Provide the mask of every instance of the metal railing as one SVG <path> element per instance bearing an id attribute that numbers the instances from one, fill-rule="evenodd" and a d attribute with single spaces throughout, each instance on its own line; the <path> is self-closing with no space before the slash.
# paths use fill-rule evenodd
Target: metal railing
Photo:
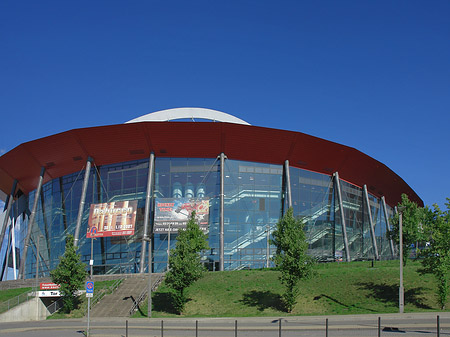
<path id="1" fill-rule="evenodd" d="M 53 314 L 58 311 L 63 307 L 63 298 L 60 298 L 48 306 L 46 307 L 47 311 L 51 314 Z"/>
<path id="2" fill-rule="evenodd" d="M 35 298 L 35 294 L 33 292 L 27 291 L 15 297 L 1 303 L 0 304 L 0 313 L 6 312 L 7 311 L 17 306 L 22 303 L 26 302 L 32 298 Z"/>
<path id="3" fill-rule="evenodd" d="M 140 304 L 146 298 L 148 291 L 148 287 L 146 287 L 141 293 L 137 299 L 134 302 L 129 312 L 130 315 L 132 315 L 138 308 Z M 159 285 L 162 281 L 164 276 L 164 274 L 160 274 L 162 275 L 159 275 L 155 282 L 153 283 L 152 288 L 152 292 L 156 290 Z"/>
<path id="4" fill-rule="evenodd" d="M 438 314 L 435 318 L 429 317 L 418 322 L 413 318 L 402 319 L 393 324 L 392 318 L 374 318 L 361 322 L 358 318 L 342 322 L 330 321 L 327 317 L 320 321 L 298 321 L 295 317 L 281 318 L 270 321 L 265 321 L 260 318 L 252 324 L 252 320 L 243 318 L 239 320 L 234 319 L 212 320 L 207 319 L 201 320 L 180 320 L 174 319 L 145 321 L 142 325 L 139 321 L 133 321 L 130 326 L 128 320 L 125 321 L 125 337 L 129 337 L 129 330 L 133 330 L 134 334 L 145 329 L 146 333 L 163 336 L 167 333 L 173 333 L 182 330 L 192 336 L 206 336 L 215 334 L 219 331 L 227 332 L 228 336 L 232 336 L 233 331 L 235 337 L 243 335 L 258 337 L 294 337 L 302 336 L 309 337 L 313 336 L 328 337 L 338 336 L 343 337 L 359 337 L 363 336 L 372 337 L 385 337 L 394 336 L 399 334 L 405 337 L 414 337 L 418 336 L 429 337 L 449 336 L 450 332 L 449 318 L 442 320 Z"/>

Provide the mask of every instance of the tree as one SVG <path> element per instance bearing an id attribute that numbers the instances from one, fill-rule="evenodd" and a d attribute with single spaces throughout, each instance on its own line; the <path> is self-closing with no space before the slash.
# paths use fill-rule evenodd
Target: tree
<path id="1" fill-rule="evenodd" d="M 282 296 L 287 311 L 291 312 L 296 304 L 298 292 L 298 284 L 300 280 L 309 277 L 312 273 L 312 268 L 314 261 L 307 253 L 308 245 L 306 241 L 306 236 L 304 232 L 304 222 L 300 219 L 296 219 L 293 214 L 293 209 L 289 208 L 285 215 L 278 221 L 276 229 L 273 233 L 272 244 L 276 245 L 276 254 L 273 258 L 276 266 L 281 272 L 280 280 L 285 287 L 285 291 Z"/>
<path id="2" fill-rule="evenodd" d="M 403 261 L 405 265 L 411 252 L 411 246 L 419 241 L 420 237 L 420 226 L 423 216 L 422 208 L 418 207 L 417 203 L 410 201 L 406 194 L 402 194 L 401 199 L 403 200 L 398 204 L 397 208 L 405 208 L 402 212 L 402 223 L 403 245 Z M 392 228 L 389 234 L 391 239 L 398 245 L 399 243 L 399 214 L 395 214 L 391 220 Z"/>
<path id="3" fill-rule="evenodd" d="M 63 310 L 68 313 L 77 307 L 77 291 L 83 287 L 87 274 L 85 268 L 87 267 L 81 262 L 80 255 L 76 253 L 77 247 L 74 246 L 74 237 L 71 235 L 67 235 L 66 242 L 65 251 L 62 257 L 60 257 L 60 261 L 58 265 L 50 274 L 53 282 L 60 285 L 60 291 L 64 302 Z"/>
<path id="4" fill-rule="evenodd" d="M 197 280 L 201 278 L 206 269 L 201 262 L 200 252 L 209 248 L 206 235 L 200 229 L 195 218 L 195 212 L 192 212 L 191 216 L 188 222 L 185 230 L 179 230 L 175 249 L 172 250 L 169 260 L 169 271 L 166 275 L 166 284 L 173 290 L 174 308 L 177 312 L 181 313 L 184 309 L 187 299 L 184 290 Z"/>
<path id="5" fill-rule="evenodd" d="M 421 261 L 423 269 L 418 272 L 423 273 L 429 273 L 434 275 L 438 284 L 437 294 L 438 302 L 443 311 L 447 300 L 449 291 L 448 286 L 449 281 L 450 259 L 450 200 L 448 197 L 446 205 L 447 211 L 442 211 L 435 203 L 433 211 L 427 207 L 425 210 L 424 222 L 423 226 L 424 236 L 428 241 L 425 249 L 420 252 Z"/>

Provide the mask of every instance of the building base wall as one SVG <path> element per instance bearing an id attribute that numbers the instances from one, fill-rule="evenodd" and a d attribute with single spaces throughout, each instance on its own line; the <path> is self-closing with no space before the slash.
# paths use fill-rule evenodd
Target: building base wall
<path id="1" fill-rule="evenodd" d="M 29 321 L 34 321 L 45 320 L 50 314 L 42 300 L 37 297 L 19 305 L 4 313 L 0 314 L 0 322 L 6 322 Z"/>

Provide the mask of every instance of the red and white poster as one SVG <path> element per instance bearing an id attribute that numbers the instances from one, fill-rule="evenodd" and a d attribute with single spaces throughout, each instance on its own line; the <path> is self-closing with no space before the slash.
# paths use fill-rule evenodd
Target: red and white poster
<path id="1" fill-rule="evenodd" d="M 53 283 L 49 282 L 45 282 L 47 283 L 40 283 L 40 290 L 57 290 L 61 287 L 59 286 L 61 285 Z"/>
<path id="2" fill-rule="evenodd" d="M 88 225 L 87 238 L 107 237 L 120 236 L 133 235 L 135 230 L 135 226 L 138 200 L 129 200 L 127 201 L 121 201 L 97 204 L 91 204 Z"/>
<path id="3" fill-rule="evenodd" d="M 169 233 L 167 232 L 176 233 L 180 229 L 185 229 L 188 221 L 190 218 L 192 211 L 195 211 L 197 223 L 198 223 L 201 230 L 206 233 L 209 229 L 209 198 L 156 198 L 155 203 L 154 224 L 153 229 L 154 233 Z"/>

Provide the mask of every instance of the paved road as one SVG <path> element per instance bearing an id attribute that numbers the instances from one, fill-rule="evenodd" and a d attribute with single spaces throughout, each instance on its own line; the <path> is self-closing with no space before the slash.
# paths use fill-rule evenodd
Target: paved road
<path id="1" fill-rule="evenodd" d="M 332 316 L 288 317 L 281 318 L 281 337 L 306 336 L 311 337 L 326 336 L 326 317 L 329 325 L 328 336 L 354 337 L 378 337 L 378 317 L 381 317 L 381 324 L 382 330 L 380 336 L 409 336 L 426 337 L 437 336 L 437 314 L 440 318 L 440 336 L 450 336 L 450 313 L 420 313 L 418 314 L 405 314 L 361 315 Z M 237 319 L 237 337 L 280 337 L 280 317 L 266 317 L 264 318 L 200 318 L 196 319 L 188 318 L 162 319 L 128 319 L 128 337 L 146 336 L 167 337 L 235 337 L 235 323 Z M 0 323 L 0 336 L 11 337 L 83 337 L 88 323 L 85 319 L 74 319 L 72 320 L 52 320 L 37 322 L 26 322 Z M 91 321 L 91 336 L 99 337 L 114 336 L 126 336 L 126 318 L 96 318 Z M 160 332 L 163 323 L 163 334 Z M 199 327 L 196 333 L 196 323 Z"/>

